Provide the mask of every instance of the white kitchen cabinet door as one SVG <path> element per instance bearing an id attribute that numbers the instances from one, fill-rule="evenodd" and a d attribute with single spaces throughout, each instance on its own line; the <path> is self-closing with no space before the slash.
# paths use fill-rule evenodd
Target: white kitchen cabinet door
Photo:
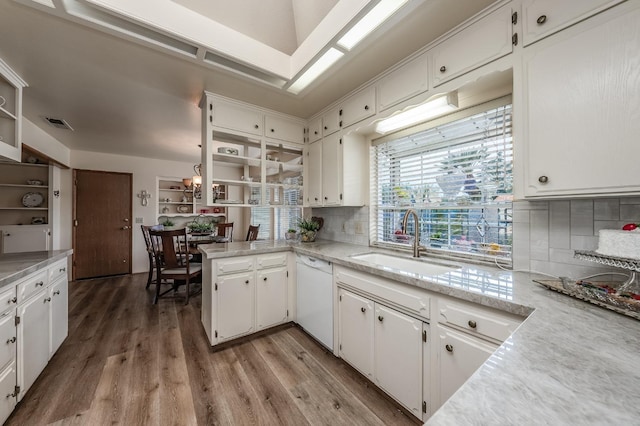
<path id="1" fill-rule="evenodd" d="M 342 128 L 345 128 L 366 118 L 373 116 L 376 112 L 375 104 L 376 98 L 375 85 L 360 92 L 345 100 L 342 106 Z"/>
<path id="2" fill-rule="evenodd" d="M 569 1 L 547 0 L 525 0 L 523 3 L 523 30 L 523 44 L 526 46 L 540 39 L 559 31 L 568 26 L 616 4 L 620 3 L 625 0 L 591 0 Z"/>
<path id="3" fill-rule="evenodd" d="M 422 322 L 383 305 L 376 304 L 375 309 L 374 346 L 374 379 L 376 384 L 392 396 L 413 413 L 416 417 L 421 418 L 422 406 L 422 371 L 423 359 Z"/>
<path id="4" fill-rule="evenodd" d="M 322 116 L 323 130 L 323 136 L 325 137 L 336 132 L 341 129 L 342 123 L 342 107 L 335 107 L 327 112 Z"/>
<path id="5" fill-rule="evenodd" d="M 378 84 L 377 90 L 378 94 L 378 110 L 383 111 L 401 102 L 428 90 L 428 58 L 426 53 L 399 68 L 382 79 Z"/>
<path id="6" fill-rule="evenodd" d="M 16 331 L 14 310 L 11 310 L 4 313 L 0 319 L 0 371 L 10 364 L 10 363 L 15 361 L 16 355 L 16 344 L 17 338 Z"/>
<path id="7" fill-rule="evenodd" d="M 265 115 L 265 136 L 269 138 L 274 139 L 302 144 L 304 143 L 304 123 L 301 121 L 295 121 L 287 118 L 269 115 Z"/>
<path id="8" fill-rule="evenodd" d="M 15 394 L 16 380 L 17 376 L 16 367 L 16 363 L 13 362 L 0 373 L 0 394 L 3 398 L 0 398 L 0 424 L 4 424 L 6 420 L 11 414 L 16 405 L 17 401 Z"/>
<path id="9" fill-rule="evenodd" d="M 308 145 L 307 150 L 307 159 L 306 161 L 307 173 L 305 177 L 305 181 L 307 186 L 307 201 L 309 206 L 322 206 L 322 169 L 323 165 L 322 160 L 323 144 L 322 140 Z"/>
<path id="10" fill-rule="evenodd" d="M 435 410 L 445 402 L 478 369 L 491 355 L 498 347 L 476 338 L 452 330 L 438 324 L 438 341 L 439 369 L 437 370 L 439 394 L 439 400 L 433 409 Z"/>
<path id="11" fill-rule="evenodd" d="M 17 329 L 18 386 L 20 386 L 20 393 L 18 397 L 18 402 L 22 398 L 48 363 L 50 339 L 49 332 L 50 328 L 49 319 L 50 300 L 48 292 L 44 289 L 17 307 L 17 315 L 20 319 Z"/>
<path id="12" fill-rule="evenodd" d="M 317 117 L 309 122 L 308 131 L 308 142 L 314 142 L 322 138 L 322 117 Z"/>
<path id="13" fill-rule="evenodd" d="M 228 340 L 248 334 L 254 331 L 254 310 L 255 272 L 219 277 L 216 284 L 217 288 L 217 300 L 214 313 L 217 317 L 217 321 L 218 329 L 216 329 L 218 341 Z"/>
<path id="14" fill-rule="evenodd" d="M 288 313 L 287 309 L 288 303 L 288 281 L 286 268 L 275 268 L 273 269 L 262 270 L 257 272 L 256 295 L 257 330 L 263 329 L 286 322 L 288 318 Z"/>
<path id="15" fill-rule="evenodd" d="M 336 206 L 341 204 L 343 164 L 342 140 L 339 133 L 335 133 L 323 139 L 322 154 L 322 203 L 326 206 Z"/>
<path id="16" fill-rule="evenodd" d="M 512 24 L 511 19 L 512 12 L 510 6 L 505 6 L 452 36 L 433 48 L 430 52 L 432 56 L 431 65 L 434 86 L 436 87 L 450 80 L 473 70 L 494 60 L 512 53 Z"/>
<path id="17" fill-rule="evenodd" d="M 346 361 L 370 379 L 373 379 L 374 329 L 374 302 L 354 294 L 343 289 L 340 289 L 339 296 L 339 356 Z"/>
<path id="18" fill-rule="evenodd" d="M 616 7 L 525 49 L 523 60 L 523 127 L 524 197 L 544 197 L 584 195 L 607 195 L 640 193 L 640 181 L 636 178 L 640 148 L 640 67 L 635 53 L 640 52 L 640 6 L 629 2 Z"/>
<path id="19" fill-rule="evenodd" d="M 213 108 L 212 120 L 212 124 L 217 127 L 238 131 L 255 135 L 263 135 L 263 113 L 259 110 L 230 102 L 226 102 L 221 100 L 209 101 L 209 108 Z"/>
<path id="20" fill-rule="evenodd" d="M 49 287 L 49 297 L 51 298 L 50 309 L 50 352 L 49 359 L 56 352 L 68 335 L 68 281 L 66 275 L 59 279 Z"/>
<path id="21" fill-rule="evenodd" d="M 23 252 L 46 251 L 50 249 L 50 231 L 48 228 L 25 226 L 24 228 L 18 229 L 14 229 L 2 231 L 2 253 L 16 253 Z"/>

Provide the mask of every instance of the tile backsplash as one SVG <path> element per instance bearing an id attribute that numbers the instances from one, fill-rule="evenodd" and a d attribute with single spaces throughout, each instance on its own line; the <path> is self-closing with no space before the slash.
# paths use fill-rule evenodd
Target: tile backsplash
<path id="1" fill-rule="evenodd" d="M 627 222 L 640 222 L 640 198 L 609 198 L 607 199 L 589 199 L 527 202 L 523 201 L 514 203 L 513 220 L 513 269 L 535 271 L 558 276 L 566 276 L 577 278 L 601 272 L 612 271 L 625 273 L 625 271 L 601 266 L 591 262 L 574 259 L 574 250 L 595 250 L 598 244 L 598 233 L 600 229 L 620 229 Z"/>
<path id="2" fill-rule="evenodd" d="M 601 266 L 591 262 L 574 259 L 574 249 L 592 250 L 598 247 L 598 230 L 603 229 L 619 229 L 628 222 L 640 223 L 640 197 L 630 198 L 584 199 L 549 201 L 520 201 L 514 203 L 513 216 L 513 269 L 540 272 L 556 276 L 568 276 L 574 278 L 581 278 L 592 274 L 611 271 L 625 273 L 625 271 Z M 335 207 L 329 208 L 313 209 L 312 215 L 324 217 L 325 225 L 318 238 L 366 246 L 369 244 L 369 207 Z M 619 275 L 613 279 L 623 279 Z"/>
<path id="3" fill-rule="evenodd" d="M 336 207 L 312 209 L 312 216 L 324 217 L 324 227 L 319 233 L 317 238 L 354 244 L 369 246 L 369 207 L 364 207 Z"/>

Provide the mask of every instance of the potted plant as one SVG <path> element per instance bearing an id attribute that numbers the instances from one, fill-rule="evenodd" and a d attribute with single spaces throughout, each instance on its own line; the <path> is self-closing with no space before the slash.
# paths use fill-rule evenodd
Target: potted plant
<path id="1" fill-rule="evenodd" d="M 298 223 L 298 228 L 300 229 L 301 241 L 304 242 L 311 242 L 315 241 L 316 236 L 317 232 L 320 228 L 320 223 L 316 221 L 312 219 L 300 219 Z"/>
<path id="2" fill-rule="evenodd" d="M 160 223 L 166 231 L 174 227 L 175 225 L 175 224 L 171 219 L 167 218 L 165 220 Z"/>
<path id="3" fill-rule="evenodd" d="M 213 222 L 208 222 L 200 221 L 199 217 L 195 219 L 195 220 L 188 224 L 189 229 L 191 234 L 211 234 L 213 227 Z"/>
<path id="4" fill-rule="evenodd" d="M 296 240 L 297 238 L 297 230 L 292 228 L 289 228 L 285 234 L 285 239 L 288 240 Z"/>

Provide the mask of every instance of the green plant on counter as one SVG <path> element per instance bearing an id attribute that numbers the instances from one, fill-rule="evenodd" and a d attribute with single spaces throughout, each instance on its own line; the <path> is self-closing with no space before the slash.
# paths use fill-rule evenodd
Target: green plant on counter
<path id="1" fill-rule="evenodd" d="M 292 228 L 289 228 L 287 231 L 287 233 L 289 233 L 293 234 L 297 233 L 297 230 Z"/>
<path id="2" fill-rule="evenodd" d="M 191 233 L 208 233 L 212 232 L 214 225 L 211 221 L 203 221 L 201 217 L 199 217 L 187 225 Z"/>
<path id="3" fill-rule="evenodd" d="M 298 228 L 302 231 L 311 231 L 316 232 L 320 229 L 320 224 L 318 222 L 311 219 L 300 219 L 298 222 Z"/>

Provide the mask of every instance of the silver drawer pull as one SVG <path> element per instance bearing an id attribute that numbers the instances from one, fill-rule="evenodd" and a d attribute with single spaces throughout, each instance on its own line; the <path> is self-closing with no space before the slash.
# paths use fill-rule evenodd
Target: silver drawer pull
<path id="1" fill-rule="evenodd" d="M 60 272 L 65 272 L 66 271 L 66 267 L 62 267 L 64 268 L 60 268 L 59 271 Z"/>
<path id="2" fill-rule="evenodd" d="M 60 290 L 55 290 L 57 291 L 54 291 L 53 295 L 56 296 L 54 295 L 59 295 L 60 294 Z"/>
<path id="3" fill-rule="evenodd" d="M 476 321 L 472 320 L 469 320 L 468 322 L 468 326 L 471 328 L 475 329 L 477 326 L 477 325 Z"/>
<path id="4" fill-rule="evenodd" d="M 11 338 L 6 341 L 7 344 L 11 344 L 16 342 L 16 338 L 15 336 Z"/>
<path id="5" fill-rule="evenodd" d="M 7 303 L 9 304 L 13 303 L 17 303 L 17 297 L 14 296 L 13 298 L 8 300 Z"/>
<path id="6" fill-rule="evenodd" d="M 448 343 L 445 347 L 445 348 L 448 352 L 453 353 L 453 346 L 449 344 Z"/>
<path id="7" fill-rule="evenodd" d="M 38 282 L 34 285 L 37 287 L 45 285 L 44 284 L 44 282 L 42 281 Z"/>

